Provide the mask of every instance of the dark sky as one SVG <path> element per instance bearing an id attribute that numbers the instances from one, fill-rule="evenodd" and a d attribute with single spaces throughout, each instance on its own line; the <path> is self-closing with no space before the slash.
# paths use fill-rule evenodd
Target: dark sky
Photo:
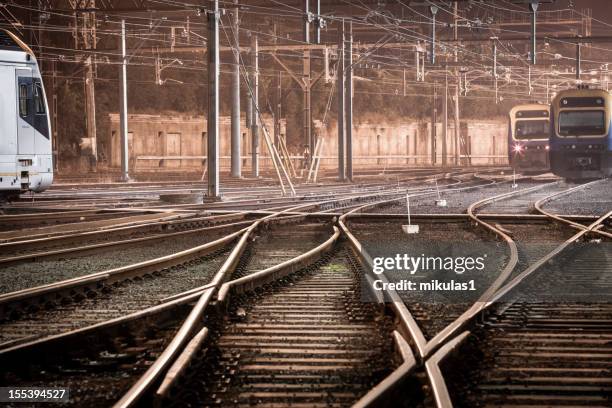
<path id="1" fill-rule="evenodd" d="M 586 8 L 590 8 L 593 9 L 593 14 L 596 18 L 612 23 L 611 19 L 612 17 L 612 1 L 610 0 L 557 0 L 552 4 L 548 4 L 542 5 L 543 9 L 564 9 L 570 7 L 570 3 L 574 3 L 574 7 L 578 10 Z"/>

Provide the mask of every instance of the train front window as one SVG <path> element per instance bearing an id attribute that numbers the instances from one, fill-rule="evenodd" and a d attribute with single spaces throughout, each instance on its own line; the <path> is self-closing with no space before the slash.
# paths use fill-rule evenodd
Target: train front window
<path id="1" fill-rule="evenodd" d="M 28 91 L 27 86 L 26 84 L 22 84 L 20 85 L 19 86 L 19 109 L 20 115 L 21 117 L 25 117 L 29 116 L 28 101 Z"/>
<path id="2" fill-rule="evenodd" d="M 559 134 L 562 136 L 600 136 L 604 134 L 605 130 L 605 112 L 601 110 L 582 110 L 578 111 L 562 111 L 559 115 Z"/>
<path id="3" fill-rule="evenodd" d="M 45 114 L 45 106 L 43 96 L 43 92 L 41 83 L 37 82 L 36 84 L 35 82 L 34 93 L 36 114 Z"/>
<path id="4" fill-rule="evenodd" d="M 515 134 L 514 136 L 516 140 L 541 139 L 547 139 L 549 136 L 549 120 L 520 120 L 516 122 L 515 129 Z"/>

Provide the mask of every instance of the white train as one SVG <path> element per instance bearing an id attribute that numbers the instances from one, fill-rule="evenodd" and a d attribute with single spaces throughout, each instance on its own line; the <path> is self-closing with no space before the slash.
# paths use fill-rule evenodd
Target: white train
<path id="1" fill-rule="evenodd" d="M 51 185 L 53 178 L 51 131 L 47 101 L 38 64 L 31 49 L 11 32 L 0 29 L 0 199 L 15 196 L 27 191 L 41 192 Z"/>

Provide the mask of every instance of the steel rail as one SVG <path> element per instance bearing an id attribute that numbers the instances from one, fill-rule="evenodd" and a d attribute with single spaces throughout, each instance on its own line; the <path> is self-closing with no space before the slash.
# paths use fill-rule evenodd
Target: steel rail
<path id="1" fill-rule="evenodd" d="M 235 247 L 232 252 L 234 255 L 242 242 L 246 245 L 246 239 L 251 231 L 259 226 L 262 221 L 266 221 L 281 214 L 297 210 L 301 210 L 340 201 L 367 200 L 377 199 L 386 195 L 397 194 L 397 191 L 387 192 L 370 194 L 363 196 L 335 199 L 325 201 L 316 203 L 308 203 L 282 211 L 274 215 L 267 216 L 262 220 L 256 221 L 251 227 L 252 229 L 247 230 L 240 239 L 240 243 Z M 211 300 L 207 293 L 216 290 L 221 282 L 221 276 L 226 275 L 229 270 L 236 265 L 225 267 L 232 257 L 231 255 L 222 268 L 223 274 L 218 274 L 211 284 L 201 288 L 201 291 L 195 290 L 188 291 L 188 295 L 182 298 L 172 297 L 169 301 L 179 305 L 199 298 L 198 304 L 203 311 Z M 130 317 L 126 316 L 114 319 L 114 322 L 105 322 L 68 333 L 64 333 L 51 337 L 59 342 L 70 337 L 75 337 L 80 333 L 89 333 L 115 324 L 117 325 L 122 324 L 131 319 L 136 319 L 143 315 L 154 314 L 152 311 L 168 310 L 166 305 L 159 305 L 152 308 L 134 313 Z M 163 372 L 167 367 L 170 362 L 174 360 L 176 353 L 166 357 L 166 361 L 161 367 L 157 366 L 157 372 Z M 33 345 L 41 345 L 45 343 L 44 338 L 37 341 L 33 341 Z M 28 347 L 17 346 L 13 352 L 27 350 Z M 189 338 L 192 332 L 182 332 L 185 341 Z M 303 218 L 302 214 L 286 214 L 293 218 Z M 179 350 L 184 343 L 175 343 L 175 350 Z M 237 262 L 239 255 L 232 258 Z M 195 309 L 190 313 L 195 313 Z"/>
<path id="2" fill-rule="evenodd" d="M 197 323 L 200 322 L 206 309 L 216 292 L 217 287 L 222 283 L 228 273 L 234 270 L 239 261 L 240 257 L 246 248 L 248 238 L 252 232 L 259 226 L 262 220 L 256 221 L 242 233 L 241 238 L 211 282 L 212 286 L 201 293 L 197 302 L 169 344 L 162 353 L 150 367 L 124 395 L 114 405 L 115 408 L 133 406 L 163 374 L 173 363 L 177 356 L 179 356 L 185 344 L 189 342 L 192 334 Z"/>
<path id="3" fill-rule="evenodd" d="M 427 344 L 425 352 L 425 358 L 428 358 L 431 354 L 464 326 L 471 317 L 479 313 L 482 309 L 483 305 L 501 286 L 508 278 L 518 263 L 518 249 L 516 243 L 507 233 L 496 227 L 480 219 L 475 212 L 477 208 L 489 203 L 501 200 L 508 197 L 527 194 L 553 185 L 557 183 L 555 182 L 514 191 L 483 199 L 471 204 L 467 211 L 469 218 L 489 231 L 501 237 L 507 243 L 510 253 L 510 257 L 504 268 L 495 280 L 479 298 L 476 302 L 456 319 L 435 335 Z"/>
<path id="4" fill-rule="evenodd" d="M 113 407 L 118 408 L 127 408 L 133 406 L 144 397 L 147 392 L 167 371 L 182 351 L 189 340 L 189 334 L 194 332 L 196 323 L 200 320 L 213 295 L 208 296 L 206 291 L 184 322 L 176 336 L 158 359 L 123 396 Z M 289 208 L 267 216 L 257 221 L 244 232 L 240 242 L 245 244 L 249 235 L 258 225 L 287 212 L 311 208 L 340 201 L 360 199 L 367 197 L 375 198 L 384 195 L 394 193 L 380 193 L 348 198 L 333 199 L 316 203 L 308 203 L 300 206 Z M 209 290 L 214 293 L 227 274 L 228 268 L 222 268 L 213 279 L 214 287 Z M 231 259 L 233 264 L 237 263 L 244 248 L 240 249 L 241 244 L 237 244 L 227 261 Z M 339 234 L 337 228 L 333 236 L 325 243 L 335 242 Z M 282 268 L 278 270 L 278 266 L 270 268 L 271 273 L 277 272 L 281 274 Z M 291 268 L 293 263 L 285 261 L 283 267 Z M 267 274 L 257 275 L 261 279 L 267 279 Z M 300 258 L 300 260 L 306 259 L 304 253 L 293 260 Z M 224 293 L 228 291 L 229 287 L 225 288 Z"/>
<path id="5" fill-rule="evenodd" d="M 204 250 L 209 249 L 217 244 L 228 242 L 242 232 L 238 232 L 204 245 L 164 257 L 146 261 L 141 263 L 111 270 L 88 275 L 29 289 L 0 296 L 0 310 L 9 308 L 21 302 L 35 301 L 36 297 L 40 300 L 43 295 L 57 300 L 64 293 L 72 294 L 76 289 L 84 291 L 93 288 L 99 288 L 104 284 L 135 275 L 147 274 L 150 270 L 160 269 L 160 265 L 166 267 L 182 260 L 187 255 L 195 256 Z M 288 210 L 301 210 L 314 207 L 318 205 L 336 201 L 353 200 L 354 196 L 348 198 L 334 199 L 316 203 L 307 203 Z M 235 217 L 235 215 L 224 215 L 210 218 L 224 218 Z M 290 215 L 289 218 L 302 218 L 302 215 Z M 181 294 L 170 297 L 168 300 L 175 299 L 181 296 Z M 196 288 L 187 292 L 195 293 L 200 290 Z M 282 211 L 274 215 L 279 215 L 290 211 Z M 283 219 L 279 219 L 275 222 L 283 222 Z M 268 216 L 264 219 L 273 218 Z M 43 296 L 42 300 L 47 299 Z"/>
<path id="6" fill-rule="evenodd" d="M 107 231 L 113 229 L 143 226 L 157 223 L 161 223 L 193 216 L 193 212 L 186 214 L 174 214 L 161 216 L 160 214 L 155 214 L 158 218 L 152 220 L 148 219 L 127 221 L 135 217 L 129 217 L 121 218 L 119 223 L 115 223 L 107 225 L 92 226 L 87 228 L 83 228 L 79 229 L 79 225 L 83 226 L 82 223 L 63 224 L 71 227 L 73 229 L 63 229 L 59 230 L 53 226 L 45 228 L 47 232 L 36 233 L 18 234 L 19 230 L 12 236 L 4 235 L 0 234 L 0 245 L 3 247 L 8 247 L 17 243 L 21 244 L 49 240 L 60 237 L 59 238 L 92 232 Z M 33 230 L 25 230 L 30 232 Z"/>
<path id="7" fill-rule="evenodd" d="M 255 289 L 293 273 L 315 262 L 331 250 L 337 241 L 340 235 L 338 228 L 334 226 L 334 234 L 324 242 L 316 247 L 291 259 L 247 276 L 224 283 L 219 290 L 217 296 L 216 308 L 223 315 L 229 305 L 231 295 L 254 291 Z M 165 398 L 179 379 L 184 366 L 194 358 L 194 354 L 200 349 L 195 347 L 190 350 L 185 350 L 176 364 L 176 370 L 169 370 L 155 394 L 154 398 L 158 403 Z"/>
<path id="8" fill-rule="evenodd" d="M 572 188 L 550 195 L 541 199 L 534 203 L 534 207 L 539 213 L 548 217 L 560 223 L 569 225 L 574 227 L 578 229 L 583 229 L 586 227 L 582 224 L 576 223 L 561 216 L 545 210 L 543 207 L 544 204 L 558 198 L 568 195 L 585 188 L 599 183 L 603 180 L 596 180 L 591 182 L 582 184 Z"/>
<path id="9" fill-rule="evenodd" d="M 446 343 L 440 348 L 425 362 L 425 366 L 430 382 L 436 405 L 439 408 L 452 408 L 453 406 L 452 401 L 444 380 L 444 377 L 440 368 L 440 363 L 467 338 L 470 333 L 469 331 L 465 331 Z"/>
<path id="10" fill-rule="evenodd" d="M 556 214 L 546 210 L 543 207 L 545 204 L 553 200 L 575 192 L 586 187 L 596 185 L 604 180 L 594 180 L 596 181 L 589 182 L 560 193 L 549 196 L 537 201 L 534 205 L 535 209 L 541 214 L 563 224 L 569 225 L 580 230 L 586 228 L 583 224 L 578 223 L 565 215 Z M 612 238 L 612 233 L 607 232 L 600 229 L 596 229 L 590 232 L 609 238 Z"/>
<path id="11" fill-rule="evenodd" d="M 481 220 L 476 213 L 476 209 L 484 205 L 510 197 L 527 194 L 559 183 L 553 182 L 516 191 L 505 193 L 480 200 L 471 204 L 468 208 L 467 212 L 470 219 L 502 238 L 508 245 L 510 252 L 510 257 L 504 268 L 495 280 L 479 298 L 465 311 L 461 315 L 439 332 L 426 344 L 424 358 L 429 379 L 434 397 L 438 408 L 449 408 L 453 406 L 444 378 L 438 366 L 439 362 L 467 336 L 470 332 L 465 332 L 449 341 L 449 339 L 465 326 L 473 317 L 481 313 L 488 300 L 501 286 L 509 277 L 518 264 L 518 249 L 514 240 L 502 229 Z M 427 366 L 431 359 L 431 364 Z"/>
<path id="12" fill-rule="evenodd" d="M 27 304 L 43 303 L 45 299 L 58 299 L 63 294 L 70 294 L 78 289 L 94 288 L 114 283 L 138 276 L 142 276 L 157 270 L 174 266 L 216 251 L 224 247 L 241 235 L 246 229 L 242 229 L 211 242 L 172 254 L 138 263 L 78 277 L 33 288 L 24 289 L 6 294 L 0 295 L 0 316 L 5 316 L 11 310 Z"/>
<path id="13" fill-rule="evenodd" d="M 427 341 L 421 329 L 412 315 L 396 292 L 387 290 L 386 294 L 390 297 L 392 302 L 391 307 L 402 323 L 404 328 L 404 332 L 416 347 L 420 360 L 426 363 L 435 351 L 442 346 L 445 341 L 462 326 L 460 319 L 466 316 L 467 311 L 430 340 Z M 366 273 L 372 270 L 372 258 L 346 226 L 344 222 L 346 218 L 363 209 L 384 204 L 384 202 L 369 204 L 355 209 L 340 217 L 339 223 L 357 255 L 367 265 Z M 471 205 L 468 209 L 468 217 L 480 223 L 473 213 L 474 209 L 487 202 L 502 199 L 512 195 L 528 193 L 551 185 L 546 184 L 487 198 Z M 436 376 L 437 370 L 428 370 L 428 377 L 436 400 L 444 400 L 446 388 L 443 377 Z M 518 254 L 514 245 L 514 252 L 515 256 L 511 257 L 510 273 L 518 260 Z M 509 271 L 503 280 L 497 279 L 498 287 L 509 275 Z M 396 383 L 389 381 L 387 387 L 396 386 Z M 512 243 L 512 239 L 500 231 L 498 231 Z M 470 310 L 474 312 L 477 308 L 477 302 Z M 371 401 L 370 404 L 376 405 L 380 401 Z M 386 280 L 382 274 L 377 277 Z M 487 292 L 492 292 L 491 287 Z M 497 231 L 493 226 L 493 231 Z M 429 194 L 425 193 L 420 196 Z"/>
<path id="14" fill-rule="evenodd" d="M 28 359 L 32 359 L 39 355 L 42 356 L 49 353 L 50 350 L 56 350 L 60 352 L 65 349 L 67 344 L 77 344 L 77 340 L 87 337 L 92 336 L 96 337 L 105 334 L 112 330 L 126 327 L 135 322 L 153 318 L 163 314 L 177 313 L 177 309 L 197 300 L 203 292 L 212 287 L 211 283 L 198 288 L 198 292 L 188 291 L 184 292 L 170 299 L 165 300 L 158 305 L 99 323 L 66 332 L 22 343 L 0 350 L 0 361 L 5 366 L 11 361 L 19 363 Z"/>
<path id="15" fill-rule="evenodd" d="M 207 232 L 211 232 L 241 226 L 250 225 L 253 221 L 242 221 L 238 222 L 192 229 L 184 231 L 171 232 L 136 238 L 87 245 L 76 247 L 38 252 L 4 258 L 0 258 L 0 266 L 7 266 L 21 263 L 62 258 L 68 255 L 74 256 L 89 253 L 95 253 L 101 250 L 114 247 L 127 247 L 139 245 L 167 239 L 174 237 L 185 236 Z"/>
<path id="16" fill-rule="evenodd" d="M 138 225 L 158 221 L 165 221 L 180 218 L 181 214 L 175 214 L 163 212 L 149 214 L 128 216 L 119 218 L 90 221 L 52 225 L 36 228 L 4 232 L 0 232 L 0 242 L 9 242 L 26 238 L 29 239 L 54 236 L 61 234 L 65 235 L 105 228 L 112 228 L 124 226 Z M 190 214 L 183 214 L 184 216 Z"/>
<path id="17" fill-rule="evenodd" d="M 395 291 L 386 290 L 386 293 L 392 298 L 393 302 L 394 311 L 401 319 L 405 328 L 405 334 L 409 334 L 409 336 L 413 341 L 416 347 L 420 358 L 426 358 L 429 353 L 427 346 L 427 342 L 423 333 L 411 314 Z M 346 225 L 345 220 L 350 217 L 352 218 L 355 213 L 362 211 L 367 208 L 378 206 L 403 199 L 403 195 L 398 198 L 370 203 L 354 209 L 341 216 L 339 220 L 339 225 L 350 243 L 356 254 L 366 265 L 366 272 L 372 270 L 373 264 L 372 258 Z M 453 191 L 462 191 L 470 189 L 481 188 L 488 185 L 480 185 L 461 188 L 445 189 L 444 192 Z M 423 196 L 436 194 L 436 190 L 424 193 L 418 194 L 418 196 Z M 383 273 L 378 278 L 387 280 Z"/>
<path id="18" fill-rule="evenodd" d="M 363 408 L 375 406 L 381 401 L 389 401 L 392 393 L 400 387 L 403 380 L 407 378 L 410 374 L 414 372 L 417 366 L 417 362 L 410 346 L 402 335 L 397 331 L 393 331 L 394 344 L 402 362 L 394 371 L 362 397 L 351 407 L 356 408 Z"/>
<path id="19" fill-rule="evenodd" d="M 142 398 L 147 391 L 168 369 L 171 361 L 179 356 L 179 352 L 187 341 L 187 333 L 193 333 L 196 319 L 187 319 L 181 328 L 181 339 L 175 338 L 162 355 L 164 359 L 158 363 L 157 361 L 119 401 L 115 404 L 115 408 L 123 408 L 132 406 Z M 334 235 L 324 243 L 316 248 L 293 259 L 259 272 L 237 280 L 238 285 L 243 284 L 247 287 L 251 285 L 260 284 L 292 272 L 298 269 L 298 265 L 303 265 L 318 256 L 324 251 L 328 250 L 339 237 L 339 230 L 335 228 Z M 338 202 L 368 199 L 376 199 L 383 196 L 400 194 L 396 191 L 338 198 L 316 203 L 310 203 L 295 207 L 285 209 L 267 216 L 255 223 L 253 229 L 261 222 L 265 222 L 281 214 L 294 212 L 303 209 L 317 207 Z M 224 285 L 218 292 L 219 303 L 222 304 L 229 294 L 230 289 L 233 285 Z M 198 303 L 199 308 L 192 310 L 191 315 L 195 313 L 200 317 L 209 303 L 210 297 L 204 304 Z M 192 358 L 185 354 L 172 372 L 179 373 L 183 370 L 180 367 Z M 165 385 L 162 391 L 171 389 L 175 379 L 170 377 L 161 383 Z M 221 280 L 226 274 L 220 271 L 216 276 Z M 246 239 L 251 230 L 244 233 L 243 238 Z M 234 256 L 238 244 L 230 256 Z M 304 217 L 299 214 L 295 217 Z"/>
<path id="20" fill-rule="evenodd" d="M 457 322 L 455 331 L 474 321 L 476 317 L 480 315 L 509 294 L 514 289 L 528 277 L 581 238 L 589 233 L 597 233 L 599 228 L 603 222 L 612 216 L 612 210 L 587 226 L 581 225 L 577 233 L 576 233 L 547 254 L 533 263 L 509 282 L 489 295 L 489 298 L 481 298 L 470 310 L 465 312 L 462 316 L 453 323 Z M 437 387 L 439 394 L 435 397 L 439 407 L 452 407 L 452 402 L 448 393 L 444 379 L 441 372 L 437 371 L 440 377 L 436 379 Z M 460 345 L 466 336 L 462 334 L 446 343 L 436 353 L 438 362 L 443 360 L 451 350 Z M 444 347 L 452 342 L 455 345 L 451 348 Z M 564 194 L 556 193 L 551 196 L 558 196 Z M 463 337 L 457 342 L 458 337 Z M 559 220 L 557 216 L 553 220 Z M 566 223 L 573 226 L 572 223 Z"/>
<path id="21" fill-rule="evenodd" d="M 135 212 L 145 214 L 153 212 L 159 214 L 159 210 L 134 209 L 116 208 L 108 208 L 104 209 L 68 210 L 61 211 L 43 212 L 39 212 L 16 214 L 4 214 L 0 215 L 0 226 L 12 225 L 16 223 L 22 224 L 26 222 L 39 221 L 46 221 L 47 223 L 65 220 L 86 221 L 96 221 L 100 219 L 91 219 L 101 217 L 101 218 L 116 217 L 122 215 L 128 215 Z M 64 222 L 69 223 L 70 221 Z"/>
<path id="22" fill-rule="evenodd" d="M 145 233 L 168 229 L 183 225 L 215 225 L 219 222 L 231 220 L 237 220 L 245 218 L 248 214 L 241 212 L 235 212 L 231 214 L 219 214 L 211 216 L 197 217 L 190 215 L 181 215 L 169 220 L 158 221 L 135 225 L 116 227 L 104 228 L 91 231 L 38 238 L 30 238 L 26 240 L 19 240 L 4 242 L 0 242 L 0 250 L 10 250 L 16 247 L 23 250 L 35 248 L 50 244 L 67 244 L 75 242 L 81 243 L 88 238 L 97 238 L 101 239 L 107 236 L 115 236 L 118 234 L 126 232 L 131 233 Z"/>

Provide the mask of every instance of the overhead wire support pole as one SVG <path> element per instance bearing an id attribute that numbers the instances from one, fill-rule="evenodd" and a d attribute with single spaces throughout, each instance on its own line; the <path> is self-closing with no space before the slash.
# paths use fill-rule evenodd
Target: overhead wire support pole
<path id="1" fill-rule="evenodd" d="M 316 24 L 315 39 L 315 43 L 317 44 L 321 44 L 321 28 L 325 25 L 325 21 L 321 18 L 321 2 L 320 0 L 316 0 Z"/>
<path id="2" fill-rule="evenodd" d="M 305 14 L 304 31 L 304 42 L 306 43 L 310 43 L 310 24 L 311 20 L 310 7 L 309 0 L 304 0 L 304 10 Z"/>
<path id="3" fill-rule="evenodd" d="M 580 80 L 581 78 L 581 44 L 578 40 L 576 43 L 576 56 L 575 61 L 576 65 L 575 70 L 576 80 Z"/>
<path id="4" fill-rule="evenodd" d="M 127 112 L 128 108 L 127 91 L 127 63 L 126 40 L 125 20 L 121 20 L 121 57 L 122 55 L 120 70 L 120 127 L 121 149 L 121 167 L 122 173 L 121 180 L 125 182 L 130 181 L 129 172 L 129 158 L 128 135 L 128 119 Z"/>
<path id="5" fill-rule="evenodd" d="M 492 37 L 493 42 L 492 45 L 492 57 L 493 62 L 492 69 L 492 74 L 494 83 L 495 97 L 495 102 L 497 105 L 498 101 L 498 85 L 497 64 L 497 45 L 495 41 L 497 40 L 497 37 Z"/>
<path id="6" fill-rule="evenodd" d="M 436 161 L 436 141 L 437 133 L 436 129 L 437 113 L 437 93 L 436 84 L 434 81 L 433 88 L 432 112 L 431 135 L 431 165 L 435 167 Z"/>
<path id="7" fill-rule="evenodd" d="M 346 177 L 345 168 L 345 137 L 346 139 L 345 125 L 345 59 L 344 55 L 345 51 L 344 20 L 341 20 L 339 24 L 339 30 L 338 59 L 337 74 L 338 107 L 337 111 L 338 117 L 337 124 L 338 132 L 338 179 L 341 181 L 345 181 Z"/>
<path id="8" fill-rule="evenodd" d="M 430 5 L 430 9 L 432 16 L 431 42 L 431 50 L 430 55 L 431 63 L 435 65 L 436 55 L 436 16 L 438 11 L 438 7 L 434 5 Z"/>
<path id="9" fill-rule="evenodd" d="M 447 145 L 448 123 L 448 70 L 445 73 L 445 88 L 443 110 L 443 116 L 444 114 L 443 121 L 442 148 L 442 166 L 445 167 L 447 166 Z"/>
<path id="10" fill-rule="evenodd" d="M 537 12 L 539 4 L 539 0 L 530 0 L 529 7 L 532 13 L 531 18 L 531 62 L 534 66 L 536 63 L 536 49 L 537 45 L 536 40 L 537 40 L 536 35 L 536 28 Z"/>
<path id="11" fill-rule="evenodd" d="M 240 99 L 240 58 L 239 35 L 239 22 L 238 7 L 235 7 L 232 12 L 233 37 L 235 48 L 233 56 L 231 98 L 232 102 L 231 119 L 231 176 L 237 178 L 241 178 L 241 152 Z M 238 6 L 238 0 L 234 0 L 234 4 Z"/>
<path id="12" fill-rule="evenodd" d="M 218 0 L 212 0 L 212 9 L 208 14 L 208 91 L 207 151 L 207 197 L 216 199 L 220 197 L 219 180 L 219 79 L 220 75 L 219 58 L 219 24 L 220 14 Z"/>
<path id="13" fill-rule="evenodd" d="M 352 136 L 353 116 L 353 68 L 352 49 L 353 37 L 352 28 L 352 20 L 349 24 L 349 31 L 345 49 L 345 63 L 346 67 L 345 86 L 345 123 L 346 145 L 346 176 L 351 182 L 353 178 Z"/>
<path id="14" fill-rule="evenodd" d="M 253 35 L 251 38 L 251 63 L 252 67 L 251 78 L 252 112 L 251 124 L 252 164 L 252 177 L 259 177 L 259 116 L 257 112 L 259 89 L 258 44 L 257 36 Z"/>

